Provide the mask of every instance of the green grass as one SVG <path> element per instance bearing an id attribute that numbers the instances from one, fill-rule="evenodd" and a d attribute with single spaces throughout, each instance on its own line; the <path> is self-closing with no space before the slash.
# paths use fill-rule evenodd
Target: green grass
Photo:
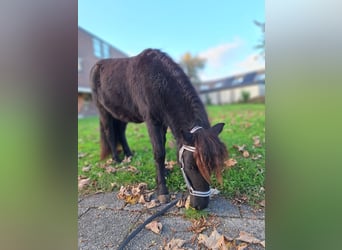
<path id="1" fill-rule="evenodd" d="M 236 105 L 206 106 L 210 119 L 212 125 L 222 121 L 226 124 L 220 136 L 221 140 L 225 143 L 229 152 L 229 157 L 235 159 L 238 163 L 231 168 L 224 171 L 223 176 L 223 185 L 219 185 L 214 178 L 212 186 L 220 190 L 222 194 L 232 199 L 236 198 L 241 199 L 252 205 L 256 204 L 265 198 L 264 182 L 265 172 L 265 105 L 261 104 L 234 104 Z M 119 170 L 114 173 L 107 173 L 104 168 L 109 165 L 105 161 L 99 162 L 99 151 L 100 153 L 98 117 L 92 117 L 79 120 L 78 129 L 78 150 L 79 154 L 78 167 L 78 175 L 85 177 L 90 177 L 92 185 L 79 193 L 88 193 L 100 191 L 110 191 L 118 188 L 122 185 L 133 184 L 144 182 L 148 183 L 148 188 L 152 189 L 156 187 L 155 178 L 155 169 L 152 150 L 145 124 L 129 124 L 126 133 L 128 142 L 134 154 L 131 162 L 116 164 L 115 167 Z M 178 165 L 175 165 L 167 179 L 167 184 L 170 191 L 185 191 L 186 187 Z M 176 146 L 172 135 L 169 131 L 167 134 L 166 153 L 166 159 L 169 161 L 176 161 Z M 245 149 L 249 152 L 250 157 L 244 158 L 241 153 L 233 145 L 246 145 Z M 253 147 L 253 136 L 259 136 L 261 143 L 261 147 Z M 127 166 L 133 166 L 138 170 L 138 174 L 127 171 Z M 89 172 L 83 172 L 82 168 L 86 166 L 91 167 Z M 253 160 L 251 156 L 261 155 L 260 159 Z"/>

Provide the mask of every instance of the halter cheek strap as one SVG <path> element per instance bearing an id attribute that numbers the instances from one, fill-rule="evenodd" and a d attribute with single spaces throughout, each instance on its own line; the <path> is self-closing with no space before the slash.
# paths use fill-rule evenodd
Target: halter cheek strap
<path id="1" fill-rule="evenodd" d="M 182 145 L 182 146 L 179 151 L 179 159 L 181 167 L 181 170 L 186 184 L 190 194 L 194 196 L 201 197 L 209 197 L 211 193 L 211 189 L 208 189 L 210 190 L 204 192 L 202 191 L 198 191 L 194 190 L 186 174 L 184 169 L 184 165 L 183 154 L 185 150 L 192 152 L 195 152 L 196 148 L 192 146 L 186 145 Z M 198 130 L 202 128 L 203 127 L 196 126 L 195 127 L 191 129 L 190 133 L 194 133 Z"/>

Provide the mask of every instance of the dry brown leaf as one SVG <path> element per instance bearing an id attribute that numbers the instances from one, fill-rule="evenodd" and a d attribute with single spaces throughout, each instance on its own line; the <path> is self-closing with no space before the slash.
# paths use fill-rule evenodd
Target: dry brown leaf
<path id="1" fill-rule="evenodd" d="M 243 152 L 245 149 L 246 145 L 244 144 L 241 146 L 237 145 L 233 145 L 233 147 L 237 149 L 239 152 Z"/>
<path id="2" fill-rule="evenodd" d="M 212 197 L 219 194 L 221 192 L 219 190 L 215 188 L 211 188 L 210 198 L 211 197 Z"/>
<path id="3" fill-rule="evenodd" d="M 108 166 L 104 169 L 106 169 L 106 173 L 114 173 L 118 170 L 116 168 L 109 166 Z"/>
<path id="4" fill-rule="evenodd" d="M 252 155 L 251 159 L 253 160 L 257 160 L 262 158 L 262 155 L 260 154 L 256 154 L 258 155 Z"/>
<path id="5" fill-rule="evenodd" d="M 153 200 L 155 199 L 151 200 L 150 202 L 146 202 L 145 205 L 148 209 L 160 206 L 160 202 L 157 200 Z"/>
<path id="6" fill-rule="evenodd" d="M 79 159 L 84 157 L 88 154 L 86 153 L 78 153 L 78 157 Z"/>
<path id="7" fill-rule="evenodd" d="M 248 233 L 244 231 L 240 231 L 239 237 L 235 239 L 237 240 L 244 241 L 244 242 L 257 244 L 261 242 L 260 240 L 255 237 L 251 234 Z"/>
<path id="8" fill-rule="evenodd" d="M 248 248 L 248 244 L 246 243 L 242 243 L 238 245 L 236 249 L 239 250 L 244 250 L 247 246 Z"/>
<path id="9" fill-rule="evenodd" d="M 261 147 L 262 146 L 260 140 L 259 136 L 254 136 L 253 139 L 254 142 L 253 143 L 254 146 L 257 147 Z"/>
<path id="10" fill-rule="evenodd" d="M 265 240 L 264 240 L 259 243 L 259 244 L 263 246 L 265 249 Z"/>
<path id="11" fill-rule="evenodd" d="M 243 153 L 243 157 L 248 158 L 249 156 L 249 152 L 246 150 L 244 150 Z"/>
<path id="12" fill-rule="evenodd" d="M 130 163 L 132 158 L 132 156 L 126 157 L 128 156 L 125 156 L 122 162 L 125 163 Z"/>
<path id="13" fill-rule="evenodd" d="M 129 204 L 133 205 L 137 203 L 139 199 L 139 196 L 135 196 L 131 195 L 130 196 L 126 196 L 125 198 L 125 202 Z"/>
<path id="14" fill-rule="evenodd" d="M 108 159 L 106 162 L 107 165 L 111 164 L 112 162 L 113 164 L 113 159 Z"/>
<path id="15" fill-rule="evenodd" d="M 135 167 L 130 165 L 124 168 L 124 170 L 128 172 L 137 173 L 139 173 L 139 170 Z"/>
<path id="16" fill-rule="evenodd" d="M 176 202 L 176 207 L 180 208 L 185 207 L 185 205 L 186 199 L 182 198 L 184 199 L 179 199 L 177 203 Z"/>
<path id="17" fill-rule="evenodd" d="M 190 207 L 190 196 L 191 195 L 187 196 L 184 207 L 187 209 L 191 208 Z"/>
<path id="18" fill-rule="evenodd" d="M 201 218 L 197 220 L 193 220 L 192 223 L 191 227 L 188 228 L 188 230 L 193 232 L 197 234 L 202 232 L 206 229 L 212 224 L 210 223 L 203 217 L 201 217 Z"/>
<path id="19" fill-rule="evenodd" d="M 259 205 L 263 207 L 265 207 L 265 200 L 263 200 L 259 202 Z"/>
<path id="20" fill-rule="evenodd" d="M 182 248 L 183 245 L 186 241 L 185 240 L 172 238 L 171 241 L 169 241 L 163 249 L 164 250 L 182 250 L 185 248 Z"/>
<path id="21" fill-rule="evenodd" d="M 83 167 L 82 170 L 84 172 L 89 172 L 91 168 L 91 166 L 85 166 L 87 167 Z"/>
<path id="22" fill-rule="evenodd" d="M 198 238 L 198 242 L 199 244 L 203 244 L 205 246 L 209 249 L 216 250 L 228 250 L 228 246 L 232 245 L 231 244 L 225 236 L 220 234 L 214 229 L 209 238 L 206 234 L 199 234 Z"/>
<path id="23" fill-rule="evenodd" d="M 79 178 L 78 181 L 78 189 L 81 190 L 90 184 L 90 178 L 83 179 Z"/>
<path id="24" fill-rule="evenodd" d="M 153 221 L 151 222 L 144 227 L 147 229 L 148 229 L 157 234 L 161 234 L 160 233 L 162 229 L 162 224 L 160 222 L 156 221 Z"/>
<path id="25" fill-rule="evenodd" d="M 169 170 L 173 170 L 175 164 L 176 166 L 177 162 L 175 161 L 166 161 L 165 164 L 165 168 Z"/>
<path id="26" fill-rule="evenodd" d="M 234 166 L 238 163 L 237 162 L 235 159 L 231 158 L 230 158 L 224 162 L 226 167 L 229 168 Z"/>

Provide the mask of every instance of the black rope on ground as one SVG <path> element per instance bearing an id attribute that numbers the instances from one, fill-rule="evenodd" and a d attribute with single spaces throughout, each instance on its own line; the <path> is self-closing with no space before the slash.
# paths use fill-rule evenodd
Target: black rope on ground
<path id="1" fill-rule="evenodd" d="M 119 250 L 123 250 L 124 248 L 129 242 L 132 239 L 149 223 L 154 219 L 159 216 L 163 215 L 166 211 L 172 207 L 177 203 L 179 199 L 177 199 L 173 201 L 164 208 L 158 212 L 151 216 L 142 224 L 131 233 L 121 244 L 118 249 Z"/>

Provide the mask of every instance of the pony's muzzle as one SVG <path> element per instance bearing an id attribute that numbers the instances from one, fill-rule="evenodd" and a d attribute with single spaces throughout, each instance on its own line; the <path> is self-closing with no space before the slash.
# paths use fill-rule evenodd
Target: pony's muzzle
<path id="1" fill-rule="evenodd" d="M 190 195 L 190 206 L 196 209 L 197 210 L 201 210 L 207 208 L 209 203 L 209 197 L 201 197 Z"/>

